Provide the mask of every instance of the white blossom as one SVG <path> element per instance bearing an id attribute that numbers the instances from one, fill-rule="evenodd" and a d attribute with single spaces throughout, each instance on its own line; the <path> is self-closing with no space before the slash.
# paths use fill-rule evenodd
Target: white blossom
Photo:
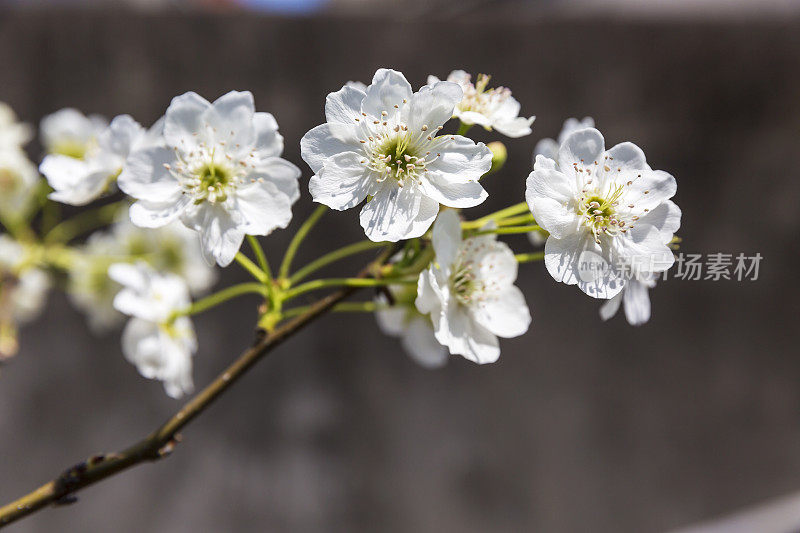
<path id="1" fill-rule="evenodd" d="M 191 304 L 188 288 L 184 280 L 177 275 L 158 273 L 143 261 L 134 265 L 123 263 L 114 264 L 109 269 L 109 276 L 123 287 L 114 299 L 114 305 L 117 310 L 131 317 L 122 335 L 122 349 L 127 360 L 136 366 L 142 376 L 162 381 L 168 395 L 177 398 L 193 391 L 192 372 L 192 357 L 198 348 L 192 320 L 185 316 L 174 317 L 176 313 L 185 312 Z"/>
<path id="2" fill-rule="evenodd" d="M 22 150 L 20 149 L 32 139 L 33 133 L 31 126 L 28 124 L 18 122 L 16 115 L 10 106 L 0 101 L 0 152 Z"/>
<path id="3" fill-rule="evenodd" d="M 204 294 L 215 283 L 217 276 L 215 269 L 204 261 L 197 234 L 177 222 L 155 229 L 143 229 L 133 225 L 127 215 L 113 225 L 110 231 L 98 231 L 91 235 L 84 246 L 77 251 L 68 272 L 69 278 L 68 293 L 73 304 L 86 314 L 91 329 L 98 333 L 105 332 L 120 324 L 124 316 L 113 307 L 113 299 L 121 287 L 107 275 L 108 266 L 113 263 L 143 260 L 158 271 L 176 274 L 185 280 L 192 295 Z"/>
<path id="4" fill-rule="evenodd" d="M 379 69 L 365 92 L 348 85 L 327 96 L 325 109 L 327 122 L 309 131 L 301 141 L 301 155 L 314 172 L 309 185 L 313 200 L 338 210 L 353 208 L 367 200 L 361 211 L 360 221 L 368 238 L 374 241 L 396 241 L 420 236 L 428 230 L 437 216 L 440 204 L 460 208 L 472 207 L 483 202 L 488 195 L 477 180 L 491 168 L 491 152 L 485 145 L 457 135 L 437 135 L 463 95 L 457 84 L 445 82 L 423 87 L 415 93 L 403 75 L 393 70 Z"/>
<path id="5" fill-rule="evenodd" d="M 255 111 L 252 93 L 232 91 L 211 103 L 192 92 L 174 98 L 164 117 L 164 146 L 147 148 L 131 154 L 118 181 L 120 189 L 138 201 L 130 208 L 130 219 L 138 226 L 151 228 L 163 226 L 177 219 L 200 234 L 204 255 L 208 261 L 227 266 L 233 259 L 246 235 L 266 235 L 278 228 L 286 228 L 292 217 L 291 206 L 299 197 L 298 179 L 301 171 L 294 165 L 279 157 L 283 149 L 283 142 L 273 115 Z"/>
<path id="6" fill-rule="evenodd" d="M 381 293 L 374 299 L 378 307 L 375 314 L 377 322 L 382 332 L 387 335 L 400 338 L 402 346 L 408 355 L 416 362 L 426 368 L 437 368 L 446 364 L 448 355 L 447 351 L 437 340 L 434 334 L 432 322 L 429 317 L 419 313 L 414 304 L 416 296 L 416 288 L 397 285 L 387 287 L 392 297 L 392 303 L 385 294 Z"/>
<path id="7" fill-rule="evenodd" d="M 111 188 L 122 169 L 126 159 L 131 151 L 145 147 L 153 142 L 162 126 L 161 122 L 157 122 L 149 133 L 129 115 L 121 115 L 114 118 L 110 124 L 82 145 L 76 141 L 61 148 L 57 152 L 48 154 L 43 160 L 39 168 L 54 191 L 48 196 L 51 200 L 71 205 L 85 205 L 97 199 Z M 74 127 L 83 136 L 89 135 L 94 122 L 85 118 L 82 128 Z M 76 134 L 75 138 L 82 138 Z"/>
<path id="8" fill-rule="evenodd" d="M 557 139 L 547 138 L 541 139 L 536 145 L 533 152 L 533 162 L 535 165 L 536 155 L 542 155 L 551 159 L 557 160 L 559 148 L 570 134 L 577 130 L 594 127 L 595 123 L 593 117 L 585 117 L 581 120 L 570 118 L 566 119 L 558 136 Z"/>
<path id="9" fill-rule="evenodd" d="M 454 114 L 462 123 L 469 125 L 477 124 L 489 130 L 494 129 L 504 135 L 514 138 L 532 134 L 531 125 L 535 119 L 534 115 L 528 118 L 518 116 L 521 107 L 519 102 L 511 96 L 511 91 L 507 88 L 501 87 L 486 89 L 491 77 L 483 74 L 478 75 L 477 83 L 473 84 L 471 80 L 471 75 L 462 70 L 453 70 L 447 78 L 447 81 L 456 83 L 463 89 L 463 97 L 459 104 L 455 107 Z M 428 78 L 428 84 L 432 85 L 440 80 L 431 74 Z"/>
<path id="10" fill-rule="evenodd" d="M 497 337 L 511 338 L 521 335 L 528 330 L 531 319 L 523 294 L 515 285 L 518 264 L 511 249 L 492 234 L 477 236 L 462 241 L 460 221 L 455 211 L 447 210 L 442 212 L 433 228 L 433 245 L 436 256 L 430 267 L 421 273 L 418 284 L 417 308 L 421 313 L 430 315 L 437 340 L 449 348 L 450 354 L 459 354 L 470 360 L 481 364 L 494 362 L 498 359 L 500 351 Z"/>
<path id="11" fill-rule="evenodd" d="M 24 247 L 7 235 L 0 233 L 0 360 L 14 355 L 17 350 L 17 328 L 21 325 L 30 322 L 39 316 L 43 310 L 51 283 L 49 275 L 44 271 L 28 261 Z"/>
<path id="12" fill-rule="evenodd" d="M 637 326 L 644 324 L 650 319 L 651 313 L 651 304 L 648 291 L 654 287 L 656 283 L 652 277 L 641 279 L 633 278 L 628 280 L 622 292 L 605 302 L 600 309 L 600 315 L 603 320 L 606 321 L 613 317 L 617 312 L 622 303 L 626 319 L 630 325 Z"/>
<path id="13" fill-rule="evenodd" d="M 78 159 L 84 159 L 87 153 L 93 150 L 100 134 L 108 125 L 108 121 L 100 115 L 94 115 L 86 116 L 78 110 L 71 108 L 65 108 L 44 117 L 40 124 L 40 137 L 46 153 L 66 155 Z"/>
<path id="14" fill-rule="evenodd" d="M 676 192 L 675 178 L 665 172 L 651 169 L 641 149 L 630 142 L 621 143 L 606 151 L 603 137 L 596 129 L 588 128 L 572 132 L 560 147 L 557 161 L 538 154 L 534 169 L 527 179 L 526 200 L 538 224 L 550 234 L 545 245 L 545 266 L 556 281 L 578 286 L 585 293 L 596 298 L 611 298 L 620 292 L 631 275 L 643 276 L 667 270 L 675 260 L 668 244 L 680 224 L 681 211 L 670 199 Z"/>
<path id="15" fill-rule="evenodd" d="M 40 182 L 40 177 L 35 166 L 28 158 L 22 150 L 11 148 L 9 149 L 0 149 L 0 215 L 14 219 L 22 216 L 28 211 L 35 197 L 36 190 Z"/>

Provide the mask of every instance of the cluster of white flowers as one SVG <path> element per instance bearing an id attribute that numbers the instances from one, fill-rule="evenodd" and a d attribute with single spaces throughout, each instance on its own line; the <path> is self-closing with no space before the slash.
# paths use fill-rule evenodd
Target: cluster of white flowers
<path id="1" fill-rule="evenodd" d="M 23 147 L 31 140 L 33 133 L 29 125 L 18 122 L 15 113 L 7 104 L 0 102 L 0 219 L 18 219 L 29 209 L 34 199 L 39 179 L 35 166 L 28 158 Z"/>
<path id="2" fill-rule="evenodd" d="M 241 245 L 245 235 L 267 235 L 277 228 L 286 228 L 292 216 L 291 207 L 299 197 L 298 179 L 301 170 L 281 157 L 283 142 L 273 115 L 255 111 L 252 93 L 232 91 L 212 103 L 192 92 L 174 98 L 163 119 L 163 144 L 132 151 L 118 181 L 121 189 L 137 201 L 131 208 L 130 214 L 134 225 L 147 228 L 161 227 L 179 219 L 186 227 L 199 232 L 206 257 L 222 266 L 230 264 Z"/>
<path id="3" fill-rule="evenodd" d="M 161 380 L 168 395 L 176 398 L 192 391 L 192 357 L 198 348 L 192 321 L 187 316 L 174 316 L 187 310 L 191 303 L 188 287 L 184 279 L 177 275 L 159 273 L 143 261 L 134 265 L 124 263 L 112 264 L 108 271 L 109 277 L 123 287 L 114 297 L 114 308 L 131 317 L 123 332 L 122 345 L 124 355 L 134 365 L 145 378 Z"/>
<path id="4" fill-rule="evenodd" d="M 510 89 L 503 87 L 487 89 L 491 76 L 479 73 L 476 84 L 472 83 L 470 74 L 462 70 L 454 70 L 447 76 L 447 81 L 456 83 L 463 89 L 463 97 L 454 110 L 454 116 L 466 125 L 479 125 L 489 130 L 493 129 L 509 137 L 516 138 L 532 134 L 531 126 L 536 117 L 523 118 L 519 116 L 521 105 L 516 99 L 512 97 Z M 433 85 L 440 80 L 431 74 L 428 78 L 428 84 Z"/>
<path id="5" fill-rule="evenodd" d="M 68 271 L 69 279 L 67 291 L 74 305 L 86 314 L 89 324 L 93 331 L 101 333 L 116 327 L 125 317 L 113 307 L 114 298 L 121 286 L 107 275 L 110 264 L 122 261 L 144 261 L 160 272 L 176 274 L 186 281 L 192 295 L 201 295 L 210 289 L 217 279 L 216 271 L 204 261 L 199 242 L 194 232 L 175 222 L 161 228 L 146 230 L 133 225 L 127 215 L 115 223 L 109 231 L 103 230 L 91 235 L 75 256 Z"/>
<path id="6" fill-rule="evenodd" d="M 521 107 L 508 88 L 488 88 L 490 77 L 480 74 L 474 84 L 466 71 L 453 70 L 444 82 L 433 76 L 416 92 L 400 71 L 379 68 L 369 85 L 351 81 L 326 97 L 324 123 L 308 131 L 300 142 L 301 156 L 313 172 L 307 186 L 313 201 L 339 211 L 360 206 L 360 223 L 367 238 L 358 250 L 405 241 L 375 278 L 376 296 L 357 310 L 374 310 L 380 330 L 399 338 L 413 359 L 427 368 L 441 367 L 452 353 L 481 364 L 499 360 L 499 338 L 519 337 L 529 329 L 532 317 L 522 291 L 515 285 L 519 262 L 542 260 L 551 277 L 605 302 L 599 313 L 607 321 L 624 302 L 627 321 L 638 326 L 650 318 L 649 288 L 673 262 L 671 245 L 682 214 L 670 198 L 677 192 L 674 177 L 649 166 L 641 149 L 629 142 L 608 149 L 592 118 L 568 119 L 557 139 L 542 139 L 534 149 L 534 169 L 527 178 L 525 201 L 477 220 L 463 220 L 462 210 L 480 205 L 489 195 L 480 180 L 501 167 L 508 153 L 499 141 L 485 145 L 466 136 L 472 124 L 516 139 L 530 134 L 534 118 L 519 117 Z M 110 121 L 67 108 L 45 118 L 40 127 L 46 154 L 39 168 L 51 188 L 49 200 L 83 206 L 120 190 L 126 195 L 125 215 L 76 246 L 53 246 L 0 235 L 0 328 L 29 319 L 40 309 L 49 285 L 48 267 L 66 271 L 66 291 L 96 331 L 108 330 L 130 316 L 122 338 L 123 355 L 146 377 L 162 381 L 170 397 L 192 391 L 192 358 L 198 347 L 190 316 L 242 290 L 265 295 L 265 328 L 285 318 L 283 304 L 297 294 L 338 283 L 334 280 L 297 287 L 287 271 L 293 258 L 288 252 L 274 281 L 259 243 L 251 239 L 259 265 L 238 254 L 245 236 L 264 236 L 291 223 L 293 206 L 300 196 L 300 168 L 281 157 L 284 145 L 274 115 L 256 111 L 252 93 L 232 91 L 211 102 L 191 91 L 173 99 L 162 118 L 147 130 L 127 114 Z M 32 133 L 6 107 L 0 106 L 0 220 L 14 228 L 7 220 L 43 189 L 40 177 L 21 149 Z M 215 294 L 193 305 L 191 297 L 205 293 L 217 279 L 213 265 L 228 266 L 235 258 L 259 281 Z M 533 245 L 544 245 L 544 252 L 516 254 L 497 236 L 506 233 L 528 233 Z M 459 135 L 445 130 L 453 117 L 460 122 Z M 314 215 L 295 238 L 302 239 L 317 219 Z"/>
<path id="7" fill-rule="evenodd" d="M 621 292 L 630 278 L 645 279 L 668 269 L 674 261 L 672 250 L 668 246 L 680 225 L 681 211 L 670 199 L 676 192 L 676 180 L 666 172 L 651 169 L 641 149 L 629 142 L 619 144 L 606 151 L 603 136 L 595 128 L 584 128 L 569 134 L 561 145 L 556 160 L 537 154 L 534 170 L 527 179 L 526 199 L 538 224 L 549 233 L 545 246 L 545 266 L 556 281 L 578 286 L 585 293 L 596 298 L 609 299 Z"/>
<path id="8" fill-rule="evenodd" d="M 367 200 L 361 211 L 360 220 L 368 238 L 374 241 L 395 241 L 420 237 L 430 228 L 438 214 L 440 205 L 457 208 L 475 207 L 486 199 L 487 193 L 477 180 L 491 168 L 491 151 L 483 144 L 458 135 L 438 135 L 464 94 L 456 83 L 442 82 L 424 86 L 416 94 L 401 72 L 380 68 L 365 91 L 347 85 L 327 96 L 325 110 L 327 122 L 309 131 L 301 140 L 302 157 L 315 173 L 308 187 L 314 200 L 337 210 L 350 209 Z"/>
<path id="9" fill-rule="evenodd" d="M 29 257 L 27 257 L 25 248 L 7 235 L 0 234 L 0 361 L 14 355 L 18 348 L 16 331 L 18 327 L 37 318 L 41 312 L 51 283 L 50 278 L 46 272 L 32 264 Z"/>

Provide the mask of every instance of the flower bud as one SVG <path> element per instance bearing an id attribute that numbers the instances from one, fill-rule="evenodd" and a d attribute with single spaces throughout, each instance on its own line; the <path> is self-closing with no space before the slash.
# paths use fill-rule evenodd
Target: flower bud
<path id="1" fill-rule="evenodd" d="M 492 157 L 491 168 L 484 176 L 492 174 L 500 170 L 504 165 L 507 159 L 507 150 L 504 144 L 498 140 L 485 145 L 492 151 Z"/>

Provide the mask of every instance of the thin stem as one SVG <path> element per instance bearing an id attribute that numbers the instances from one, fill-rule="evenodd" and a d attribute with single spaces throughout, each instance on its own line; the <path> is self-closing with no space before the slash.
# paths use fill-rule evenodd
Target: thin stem
<path id="1" fill-rule="evenodd" d="M 290 283 L 293 285 L 305 278 L 312 273 L 331 263 L 355 254 L 373 249 L 385 247 L 390 245 L 390 243 L 382 242 L 364 241 L 360 241 L 333 251 L 313 261 L 299 270 L 289 278 Z"/>
<path id="2" fill-rule="evenodd" d="M 0 509 L 0 528 L 27 516 L 52 503 L 71 503 L 71 494 L 145 461 L 156 461 L 170 454 L 181 439 L 179 432 L 198 416 L 261 359 L 279 345 L 353 293 L 357 288 L 347 287 L 315 302 L 306 312 L 259 339 L 252 347 L 244 352 L 213 381 L 187 403 L 165 423 L 145 438 L 118 453 L 94 456 L 70 468 L 58 477 L 37 489 Z M 393 248 L 387 250 L 359 274 L 359 278 L 365 277 L 378 268 L 391 254 Z"/>
<path id="3" fill-rule="evenodd" d="M 496 223 L 498 227 L 513 226 L 536 223 L 535 219 L 531 213 L 515 216 L 498 220 Z"/>
<path id="4" fill-rule="evenodd" d="M 228 287 L 206 297 L 193 303 L 190 307 L 184 314 L 187 315 L 193 315 L 198 314 L 223 303 L 229 300 L 242 295 L 252 293 L 266 296 L 267 290 L 263 284 L 251 282 L 249 283 L 242 283 Z"/>
<path id="5" fill-rule="evenodd" d="M 462 223 L 462 228 L 467 229 L 481 228 L 488 222 L 524 213 L 530 210 L 526 202 L 522 202 L 490 214 L 475 220 Z"/>
<path id="6" fill-rule="evenodd" d="M 533 252 L 535 253 L 530 253 L 516 254 L 515 257 L 518 263 L 534 262 L 543 260 L 544 256 L 544 252 Z"/>
<path id="7" fill-rule="evenodd" d="M 256 279 L 265 285 L 268 281 L 267 274 L 241 252 L 238 252 L 235 257 L 235 260 Z"/>
<path id="8" fill-rule="evenodd" d="M 59 242 L 68 242 L 76 237 L 107 225 L 114 221 L 120 209 L 127 205 L 127 201 L 123 200 L 94 209 L 82 212 L 69 219 L 58 224 L 44 236 L 44 242 L 48 243 Z"/>
<path id="9" fill-rule="evenodd" d="M 379 309 L 388 308 L 389 306 L 379 304 L 375 302 L 344 302 L 338 304 L 331 309 L 332 312 L 373 312 Z M 302 306 L 286 310 L 283 314 L 283 318 L 289 318 L 300 315 L 308 311 L 308 306 Z"/>
<path id="10" fill-rule="evenodd" d="M 462 136 L 466 135 L 473 125 L 471 124 L 466 124 L 462 122 L 461 121 L 458 131 L 457 130 L 457 135 L 461 135 Z"/>
<path id="11" fill-rule="evenodd" d="M 279 278 L 285 278 L 288 274 L 294 257 L 300 245 L 310 231 L 322 216 L 328 209 L 326 205 L 320 205 L 308 218 L 302 225 L 291 241 L 282 261 L 279 272 Z"/>
<path id="12" fill-rule="evenodd" d="M 523 226 L 504 227 L 478 231 L 472 234 L 471 236 L 476 236 L 490 234 L 496 234 L 500 235 L 505 234 L 512 234 L 527 233 L 533 231 L 539 231 L 543 228 L 537 225 L 527 225 Z"/>
<path id="13" fill-rule="evenodd" d="M 314 280 L 303 284 L 289 290 L 284 293 L 283 300 L 287 301 L 300 295 L 316 290 L 331 287 L 375 287 L 396 284 L 417 284 L 417 279 L 388 278 L 378 279 L 349 278 L 333 278 L 329 279 L 324 279 Z"/>
<path id="14" fill-rule="evenodd" d="M 268 281 L 272 279 L 272 275 L 270 267 L 263 249 L 257 238 L 251 235 L 247 235 L 248 242 L 255 255 L 261 269 L 265 274 Z"/>

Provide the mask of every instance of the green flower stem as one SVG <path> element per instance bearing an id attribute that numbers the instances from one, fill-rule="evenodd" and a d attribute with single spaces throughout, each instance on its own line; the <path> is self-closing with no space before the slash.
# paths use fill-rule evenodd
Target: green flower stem
<path id="1" fill-rule="evenodd" d="M 258 294 L 266 297 L 267 289 L 263 284 L 259 283 L 250 282 L 235 285 L 228 287 L 195 302 L 185 312 L 178 315 L 193 315 L 201 313 L 205 311 L 239 296 L 246 294 Z"/>
<path id="2" fill-rule="evenodd" d="M 521 203 L 513 205 L 509 207 L 475 220 L 462 223 L 462 227 L 465 229 L 470 229 L 481 228 L 487 223 L 493 220 L 497 220 L 525 213 L 529 211 L 529 208 L 526 202 L 521 202 Z"/>
<path id="3" fill-rule="evenodd" d="M 121 200 L 95 209 L 82 212 L 71 218 L 58 224 L 44 236 L 44 243 L 68 242 L 79 236 L 107 225 L 114 221 L 120 209 L 128 205 L 126 200 Z"/>
<path id="4" fill-rule="evenodd" d="M 286 301 L 306 293 L 316 290 L 331 287 L 351 287 L 356 288 L 385 286 L 396 284 L 416 284 L 418 279 L 388 278 L 379 279 L 363 278 L 332 278 L 330 279 L 321 279 L 308 282 L 286 291 L 283 295 L 283 300 Z"/>
<path id="5" fill-rule="evenodd" d="M 466 123 L 461 122 L 457 134 L 462 136 L 466 135 L 473 125 L 469 124 L 464 124 Z"/>
<path id="6" fill-rule="evenodd" d="M 386 305 L 382 305 L 375 302 L 345 302 L 335 305 L 332 309 L 333 312 L 373 312 L 380 309 L 388 308 L 391 306 Z M 309 307 L 307 306 L 300 306 L 288 310 L 283 313 L 283 318 L 291 318 L 302 314 L 308 311 Z"/>
<path id="7" fill-rule="evenodd" d="M 502 219 L 496 222 L 497 226 L 501 227 L 508 226 L 514 226 L 528 224 L 533 224 L 536 222 L 532 214 L 528 213 L 528 214 L 521 215 Z"/>
<path id="8" fill-rule="evenodd" d="M 505 227 L 478 231 L 470 235 L 475 236 L 490 234 L 496 234 L 500 235 L 505 234 L 514 234 L 527 233 L 533 231 L 542 231 L 541 227 L 537 225 L 527 225 L 523 226 Z"/>
<path id="9" fill-rule="evenodd" d="M 269 279 L 267 274 L 241 252 L 238 252 L 235 257 L 235 260 L 256 279 L 265 285 L 268 283 Z"/>
<path id="10" fill-rule="evenodd" d="M 536 252 L 534 253 L 515 254 L 515 258 L 518 263 L 522 263 L 535 262 L 543 260 L 544 256 L 544 252 Z"/>
<path id="11" fill-rule="evenodd" d="M 299 270 L 289 278 L 290 284 L 293 285 L 305 278 L 312 273 L 329 264 L 352 255 L 365 251 L 388 246 L 392 243 L 380 242 L 375 242 L 367 240 L 348 245 L 324 255 L 305 266 Z"/>
<path id="12" fill-rule="evenodd" d="M 289 272 L 294 257 L 300 245 L 310 231 L 322 216 L 328 209 L 326 205 L 320 205 L 306 220 L 292 239 L 280 266 L 279 274 L 279 278 L 286 278 Z"/>
<path id="13" fill-rule="evenodd" d="M 268 282 L 272 280 L 272 275 L 270 267 L 263 249 L 257 238 L 251 235 L 247 235 L 248 242 L 255 255 L 261 269 L 266 276 Z"/>

